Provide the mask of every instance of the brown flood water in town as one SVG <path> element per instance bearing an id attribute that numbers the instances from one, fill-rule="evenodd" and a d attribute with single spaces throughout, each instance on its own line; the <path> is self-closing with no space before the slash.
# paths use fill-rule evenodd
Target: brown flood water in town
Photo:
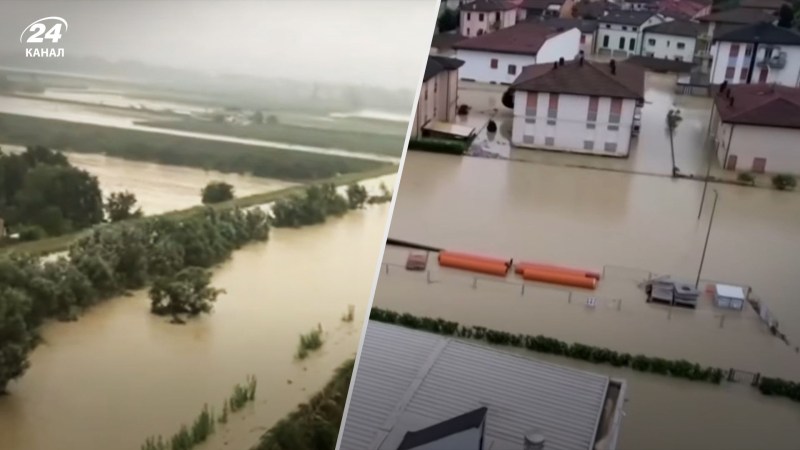
<path id="1" fill-rule="evenodd" d="M 0 450 L 138 449 L 148 435 L 170 435 L 195 418 L 206 402 L 219 412 L 232 387 L 253 373 L 259 381 L 256 401 L 233 415 L 200 450 L 249 449 L 268 428 L 325 385 L 339 365 L 355 355 L 389 210 L 388 203 L 353 213 L 319 226 L 293 230 L 273 230 L 269 242 L 251 245 L 234 252 L 232 258 L 213 270 L 213 286 L 227 290 L 217 301 L 212 314 L 189 321 L 186 326 L 175 325 L 150 313 L 146 290 L 97 305 L 73 323 L 49 323 L 41 329 L 44 341 L 31 355 L 28 373 L 9 386 L 10 395 L 0 398 Z M 322 349 L 300 363 L 294 359 L 300 333 L 309 331 L 319 324 L 324 328 L 326 341 Z M 351 324 L 340 321 L 349 304 L 356 305 L 356 318 Z M 395 176 L 381 177 L 391 187 Z"/>
<path id="2" fill-rule="evenodd" d="M 374 304 L 378 306 L 519 333 L 540 334 L 625 351 L 750 371 L 800 380 L 800 356 L 793 347 L 800 344 L 800 277 L 800 194 L 726 185 L 711 185 L 701 219 L 696 220 L 703 183 L 652 176 L 474 158 L 463 158 L 412 152 L 408 153 L 389 236 L 447 249 L 594 269 L 607 273 L 596 292 L 574 290 L 571 298 L 566 290 L 526 282 L 525 294 L 517 277 L 492 281 L 461 272 L 439 268 L 432 259 L 429 274 L 406 272 L 402 267 L 409 250 L 395 247 L 387 248 L 382 269 Z M 620 448 L 712 448 L 767 449 L 800 448 L 800 406 L 785 399 L 765 398 L 745 383 L 712 386 L 588 364 L 580 367 L 625 378 L 630 382 L 630 398 L 621 433 Z M 704 280 L 746 285 L 772 309 L 792 347 L 771 336 L 752 310 L 726 313 L 704 303 L 696 311 L 675 310 L 647 304 L 636 284 L 651 273 L 695 283 L 711 209 L 712 188 L 720 193 L 702 276 Z M 597 298 L 597 308 L 585 307 L 587 297 Z M 560 358 L 559 363 L 575 366 L 577 362 Z"/>

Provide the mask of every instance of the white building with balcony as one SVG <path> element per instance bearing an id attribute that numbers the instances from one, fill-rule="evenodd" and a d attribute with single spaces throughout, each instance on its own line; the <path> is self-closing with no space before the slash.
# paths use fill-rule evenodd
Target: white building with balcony
<path id="1" fill-rule="evenodd" d="M 719 85 L 726 81 L 730 84 L 775 83 L 796 88 L 800 82 L 800 33 L 767 23 L 761 23 L 736 29 L 714 38 L 713 61 L 710 74 L 711 84 Z"/>
<path id="2" fill-rule="evenodd" d="M 693 62 L 696 50 L 697 38 L 700 33 L 700 25 L 694 22 L 682 20 L 673 20 L 648 27 L 644 29 L 641 55 L 650 57 L 688 62 Z"/>
<path id="3" fill-rule="evenodd" d="M 594 63 L 581 59 L 563 64 L 542 64 L 526 67 L 512 86 L 514 90 L 514 114 L 512 134 L 512 142 L 515 146 L 550 150 L 620 157 L 628 156 L 638 110 L 644 102 L 644 69 L 629 63 Z"/>
<path id="4" fill-rule="evenodd" d="M 610 55 L 614 57 L 621 58 L 640 54 L 642 42 L 643 29 L 664 22 L 664 18 L 654 12 L 644 11 L 606 11 L 605 15 L 597 19 L 598 27 L 595 43 L 595 52 L 599 54 Z"/>

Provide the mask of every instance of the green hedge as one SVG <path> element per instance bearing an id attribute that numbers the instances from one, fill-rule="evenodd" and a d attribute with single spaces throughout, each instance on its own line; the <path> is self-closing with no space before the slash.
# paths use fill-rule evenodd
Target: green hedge
<path id="1" fill-rule="evenodd" d="M 800 383 L 776 378 L 762 377 L 758 387 L 760 392 L 765 395 L 772 396 L 778 396 L 787 397 L 795 401 L 800 402 Z"/>
<path id="2" fill-rule="evenodd" d="M 527 349 L 533 351 L 564 356 L 597 364 L 610 364 L 616 367 L 629 367 L 638 371 L 647 372 L 698 381 L 720 384 L 724 377 L 723 369 L 706 367 L 684 360 L 670 360 L 642 355 L 631 355 L 627 353 L 620 353 L 613 350 L 576 343 L 571 344 L 552 338 L 539 335 L 535 336 L 511 333 L 493 330 L 478 326 L 469 327 L 439 318 L 418 317 L 407 313 L 400 314 L 396 312 L 373 307 L 369 319 L 381 322 L 400 325 L 410 328 L 451 336 L 475 339 L 496 345 L 503 345 Z M 786 389 L 800 396 L 800 388 L 795 385 Z"/>
<path id="3" fill-rule="evenodd" d="M 455 141 L 442 139 L 424 138 L 412 138 L 409 142 L 408 148 L 412 150 L 419 150 L 440 153 L 460 155 L 464 154 L 468 147 L 470 141 Z"/>

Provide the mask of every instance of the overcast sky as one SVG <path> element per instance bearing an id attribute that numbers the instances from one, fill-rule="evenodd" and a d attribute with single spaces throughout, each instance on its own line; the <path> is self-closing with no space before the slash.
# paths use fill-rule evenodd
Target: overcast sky
<path id="1" fill-rule="evenodd" d="M 27 25 L 43 17 L 60 16 L 68 22 L 69 28 L 56 46 L 65 48 L 67 55 L 90 55 L 113 59 L 134 59 L 153 64 L 189 69 L 319 81 L 357 83 L 415 90 L 428 51 L 439 0 L 195 0 L 15 1 L 1 0 L 0 5 L 0 47 L 1 51 L 24 52 L 25 44 L 19 42 L 20 35 Z"/>

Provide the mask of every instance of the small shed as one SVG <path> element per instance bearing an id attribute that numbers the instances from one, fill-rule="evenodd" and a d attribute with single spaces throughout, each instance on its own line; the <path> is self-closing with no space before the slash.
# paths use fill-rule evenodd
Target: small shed
<path id="1" fill-rule="evenodd" d="M 746 295 L 745 291 L 742 287 L 731 285 L 718 284 L 715 288 L 715 303 L 717 307 L 727 309 L 742 310 L 746 299 Z"/>

